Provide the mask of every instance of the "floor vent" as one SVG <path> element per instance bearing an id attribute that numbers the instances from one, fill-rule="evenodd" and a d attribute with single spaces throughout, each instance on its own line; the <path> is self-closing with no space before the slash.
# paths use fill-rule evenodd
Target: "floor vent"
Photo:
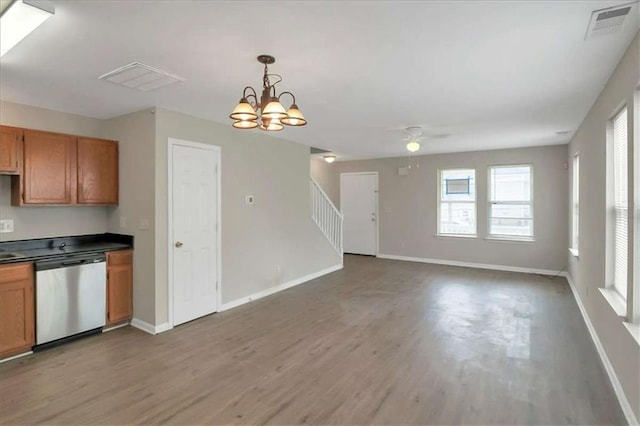
<path id="1" fill-rule="evenodd" d="M 114 70 L 100 76 L 98 79 L 105 80 L 116 84 L 146 92 L 160 88 L 168 85 L 185 81 L 185 79 L 176 75 L 148 66 L 138 62 L 134 62 Z"/>
<path id="2" fill-rule="evenodd" d="M 622 28 L 625 20 L 632 8 L 637 7 L 636 2 L 618 6 L 592 11 L 590 21 L 585 36 L 585 40 L 601 36 L 619 32 Z"/>

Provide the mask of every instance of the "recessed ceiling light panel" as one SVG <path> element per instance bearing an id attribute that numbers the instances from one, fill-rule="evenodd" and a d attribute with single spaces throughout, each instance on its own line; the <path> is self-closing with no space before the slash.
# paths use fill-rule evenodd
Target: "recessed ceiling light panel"
<path id="1" fill-rule="evenodd" d="M 181 77 L 143 64 L 138 62 L 134 62 L 100 76 L 99 79 L 108 81 L 116 84 L 146 92 L 152 90 L 172 84 L 186 81 Z"/>

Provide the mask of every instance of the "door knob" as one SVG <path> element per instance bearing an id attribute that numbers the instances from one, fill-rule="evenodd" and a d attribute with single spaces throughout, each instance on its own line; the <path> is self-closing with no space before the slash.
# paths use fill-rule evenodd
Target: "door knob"
<path id="1" fill-rule="evenodd" d="M 179 241 L 175 243 L 175 247 L 177 248 L 181 248 L 183 245 L 183 243 Z"/>

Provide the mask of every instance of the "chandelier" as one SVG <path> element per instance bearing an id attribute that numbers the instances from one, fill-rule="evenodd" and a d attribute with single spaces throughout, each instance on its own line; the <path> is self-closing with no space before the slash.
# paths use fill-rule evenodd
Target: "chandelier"
<path id="1" fill-rule="evenodd" d="M 296 104 L 295 96 L 290 92 L 283 92 L 278 96 L 275 87 L 282 79 L 281 75 L 268 73 L 268 65 L 275 63 L 275 57 L 268 55 L 260 55 L 256 59 L 264 65 L 263 82 L 263 87 L 260 100 L 255 90 L 250 85 L 244 88 L 242 97 L 230 116 L 234 121 L 232 127 L 239 129 L 252 129 L 256 127 L 266 131 L 281 131 L 285 125 L 292 126 L 304 126 L 307 122 Z M 280 102 L 280 98 L 285 95 L 290 95 L 293 102 L 287 111 Z M 270 79 L 277 80 L 272 83 Z"/>

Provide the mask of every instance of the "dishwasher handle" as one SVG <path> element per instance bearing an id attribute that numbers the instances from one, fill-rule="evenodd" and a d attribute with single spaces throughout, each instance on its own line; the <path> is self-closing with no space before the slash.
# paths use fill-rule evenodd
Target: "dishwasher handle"
<path id="1" fill-rule="evenodd" d="M 96 263 L 106 262 L 106 257 L 104 253 L 94 253 L 90 254 L 79 254 L 40 260 L 35 262 L 35 267 L 36 271 L 64 268 L 85 265 Z"/>

